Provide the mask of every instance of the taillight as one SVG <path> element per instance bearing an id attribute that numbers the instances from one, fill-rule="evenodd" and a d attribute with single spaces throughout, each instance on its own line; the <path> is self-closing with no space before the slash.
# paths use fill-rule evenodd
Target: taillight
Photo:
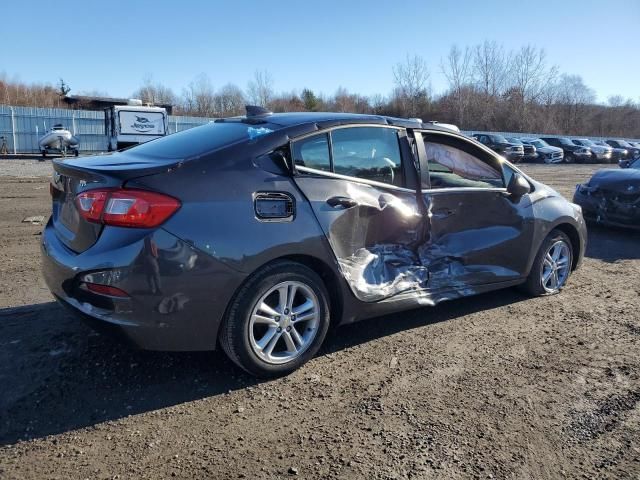
<path id="1" fill-rule="evenodd" d="M 154 192 L 130 189 L 106 189 L 102 190 L 90 190 L 77 195 L 76 202 L 79 213 L 88 221 L 108 225 L 138 228 L 151 228 L 156 227 L 168 219 L 180 206 L 180 202 L 172 197 Z"/>
<path id="2" fill-rule="evenodd" d="M 124 291 L 116 287 L 108 285 L 98 284 L 86 282 L 85 285 L 88 290 L 92 292 L 97 294 L 115 297 L 128 297 L 129 295 Z"/>

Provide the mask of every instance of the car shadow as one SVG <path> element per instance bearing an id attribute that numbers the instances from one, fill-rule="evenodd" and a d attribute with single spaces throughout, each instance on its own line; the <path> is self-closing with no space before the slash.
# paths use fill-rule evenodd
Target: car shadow
<path id="1" fill-rule="evenodd" d="M 588 228 L 588 242 L 585 257 L 597 259 L 610 263 L 626 259 L 640 259 L 640 231 L 605 226 L 589 223 Z"/>
<path id="2" fill-rule="evenodd" d="M 0 446 L 64 432 L 221 394 L 255 385 L 260 381 L 239 370 L 221 352 L 175 353 L 150 352 L 132 349 L 110 337 L 97 334 L 54 302 L 0 310 Z M 435 307 L 417 309 L 367 320 L 366 328 L 360 323 L 343 326 L 331 332 L 320 352 L 324 355 L 406 330 L 437 323 L 482 310 L 488 310 L 527 299 L 514 288 L 446 303 Z"/>

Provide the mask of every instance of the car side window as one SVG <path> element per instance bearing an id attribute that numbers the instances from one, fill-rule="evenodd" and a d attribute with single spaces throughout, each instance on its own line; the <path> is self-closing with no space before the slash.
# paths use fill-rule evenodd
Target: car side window
<path id="1" fill-rule="evenodd" d="M 504 182 L 499 163 L 495 160 L 488 162 L 478 156 L 470 144 L 465 148 L 447 143 L 434 142 L 429 139 L 425 141 L 425 147 L 429 172 L 429 180 L 432 189 L 447 188 L 504 188 Z"/>
<path id="2" fill-rule="evenodd" d="M 316 135 L 297 141 L 292 144 L 292 154 L 295 165 L 326 171 L 331 171 L 328 134 L 324 134 Z"/>
<path id="3" fill-rule="evenodd" d="M 351 127 L 335 129 L 331 133 L 331 137 L 334 172 L 339 174 L 391 184 L 397 186 L 404 186 L 404 182 L 398 133 L 397 129 L 378 127 Z"/>
<path id="4" fill-rule="evenodd" d="M 507 164 L 505 163 L 503 166 L 504 186 L 508 186 L 511 180 L 511 179 L 516 172 L 516 171 Z"/>

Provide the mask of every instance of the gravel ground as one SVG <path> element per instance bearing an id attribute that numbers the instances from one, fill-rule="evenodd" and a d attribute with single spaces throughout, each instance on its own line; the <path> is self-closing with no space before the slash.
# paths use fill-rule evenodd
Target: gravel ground
<path id="1" fill-rule="evenodd" d="M 34 178 L 41 177 L 47 177 L 51 175 L 52 171 L 52 165 L 50 161 L 19 160 L 12 160 L 0 159 L 0 177 Z"/>
<path id="2" fill-rule="evenodd" d="M 21 223 L 24 217 L 49 214 L 47 178 L 23 178 L 49 174 L 49 162 L 0 163 L 0 479 L 150 478 L 439 478 L 446 479 L 481 478 L 551 479 L 564 478 L 640 478 L 640 314 L 640 235 L 626 231 L 591 228 L 587 258 L 561 295 L 530 299 L 511 289 L 371 320 L 336 330 L 316 359 L 286 378 L 260 383 L 235 369 L 221 353 L 171 354 L 134 351 L 91 331 L 54 304 L 40 277 L 39 244 L 41 225 Z M 535 166 L 523 168 L 570 198 L 575 184 L 586 180 L 598 166 Z"/>

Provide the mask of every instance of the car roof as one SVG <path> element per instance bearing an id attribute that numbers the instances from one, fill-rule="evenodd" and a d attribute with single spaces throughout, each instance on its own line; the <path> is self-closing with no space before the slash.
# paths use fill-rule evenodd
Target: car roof
<path id="1" fill-rule="evenodd" d="M 260 115 L 225 118 L 216 120 L 216 122 L 225 122 L 234 121 L 252 123 L 283 128 L 290 128 L 302 125 L 316 124 L 319 129 L 329 128 L 333 126 L 343 125 L 372 124 L 387 125 L 452 133 L 457 133 L 448 126 L 440 125 L 438 123 L 422 122 L 418 119 L 409 119 L 378 115 L 335 112 L 288 112 L 286 113 L 272 113 Z"/>

